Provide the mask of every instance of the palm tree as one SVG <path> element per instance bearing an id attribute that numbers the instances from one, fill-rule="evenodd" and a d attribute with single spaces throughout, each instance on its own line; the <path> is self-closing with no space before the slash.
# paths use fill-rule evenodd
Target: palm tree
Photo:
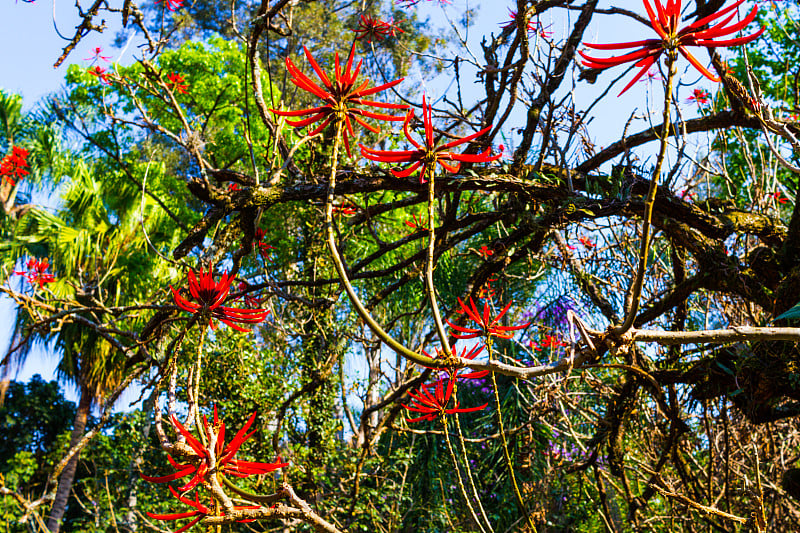
<path id="1" fill-rule="evenodd" d="M 29 250 L 44 251 L 51 261 L 57 280 L 37 291 L 44 300 L 57 298 L 71 307 L 86 309 L 74 314 L 75 318 L 60 325 L 56 333 L 49 328 L 33 327 L 38 319 L 27 310 L 20 311 L 17 321 L 18 336 L 24 332 L 42 340 L 54 338 L 61 357 L 57 370 L 60 378 L 78 385 L 80 395 L 69 446 L 74 447 L 83 435 L 93 406 L 101 403 L 123 380 L 130 369 L 123 352 L 102 336 L 92 324 L 102 324 L 114 318 L 114 327 L 133 331 L 143 320 L 134 313 L 112 318 L 104 309 L 146 300 L 160 283 L 175 274 L 153 253 L 149 253 L 145 231 L 158 241 L 170 235 L 170 225 L 152 200 L 143 199 L 133 187 L 106 174 L 103 184 L 83 161 L 72 164 L 71 178 L 61 194 L 62 207 L 56 215 L 36 207 L 29 208 L 15 225 L 13 237 L 0 244 L 0 258 L 12 263 Z M 47 525 L 50 532 L 57 533 L 66 510 L 80 455 L 75 453 L 61 473 Z M 28 354 L 21 351 L 18 358 Z"/>

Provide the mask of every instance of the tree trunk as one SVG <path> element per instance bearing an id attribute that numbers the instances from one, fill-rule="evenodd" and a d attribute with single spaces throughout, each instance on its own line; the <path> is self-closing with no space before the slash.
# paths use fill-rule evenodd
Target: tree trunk
<path id="1" fill-rule="evenodd" d="M 140 478 L 139 476 L 140 466 L 143 462 L 143 454 L 147 450 L 149 443 L 149 438 L 151 427 L 151 419 L 149 415 L 153 410 L 158 392 L 156 389 L 145 402 L 143 406 L 144 418 L 144 424 L 142 430 L 143 441 L 141 446 L 137 450 L 135 457 L 130 461 L 128 472 L 128 483 L 127 512 L 124 521 L 124 527 L 127 531 L 134 532 L 138 531 L 138 526 L 136 514 L 136 509 L 138 504 L 137 491 L 137 483 Z"/>
<path id="2" fill-rule="evenodd" d="M 61 520 L 66 510 L 67 505 L 78 463 L 80 454 L 76 453 L 69 461 L 60 476 L 54 501 L 47 524 L 48 530 L 52 533 L 58 533 L 61 524 Z M 70 439 L 70 448 L 74 447 L 83 436 L 93 400 L 92 396 L 87 389 L 82 389 L 78 407 L 75 416 L 73 428 Z"/>

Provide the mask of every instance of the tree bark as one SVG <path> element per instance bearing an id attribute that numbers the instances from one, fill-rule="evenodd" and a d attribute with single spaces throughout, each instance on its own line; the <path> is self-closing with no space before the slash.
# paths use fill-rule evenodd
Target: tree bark
<path id="1" fill-rule="evenodd" d="M 69 461 L 60 476 L 54 501 L 47 524 L 47 529 L 52 533 L 58 533 L 60 528 L 62 518 L 65 513 L 79 459 L 80 454 L 76 453 Z M 93 398 L 87 389 L 82 389 L 78 407 L 75 415 L 73 428 L 70 439 L 70 448 L 76 445 L 83 435 L 91 408 Z"/>

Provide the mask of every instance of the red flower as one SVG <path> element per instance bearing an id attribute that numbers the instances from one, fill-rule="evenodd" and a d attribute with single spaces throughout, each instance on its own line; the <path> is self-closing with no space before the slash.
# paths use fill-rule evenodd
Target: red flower
<path id="1" fill-rule="evenodd" d="M 423 420 L 435 420 L 437 416 L 446 414 L 470 412 L 481 410 L 487 407 L 488 403 L 481 406 L 469 408 L 459 408 L 457 399 L 453 408 L 447 409 L 452 393 L 453 387 L 456 380 L 452 379 L 448 379 L 446 393 L 443 384 L 444 378 L 437 380 L 435 387 L 435 391 L 431 394 L 428 384 L 422 384 L 416 393 L 408 392 L 412 399 L 411 405 L 402 405 L 409 411 L 424 413 L 419 417 L 406 420 L 411 423 Z"/>
<path id="2" fill-rule="evenodd" d="M 28 150 L 17 146 L 13 146 L 11 152 L 4 157 L 0 163 L 0 178 L 9 182 L 12 187 L 16 184 L 16 181 L 21 179 L 25 176 L 29 174 L 29 165 L 26 158 L 29 154 Z"/>
<path id="3" fill-rule="evenodd" d="M 540 348 L 557 348 L 561 346 L 566 346 L 569 344 L 565 341 L 560 341 L 556 336 L 547 335 L 539 342 Z"/>
<path id="4" fill-rule="evenodd" d="M 338 51 L 335 55 L 335 75 L 333 83 L 320 67 L 307 48 L 304 47 L 306 57 L 317 75 L 323 84 L 324 90 L 296 67 L 289 58 L 285 59 L 287 68 L 292 77 L 290 81 L 300 88 L 313 94 L 324 101 L 324 105 L 295 111 L 270 110 L 277 115 L 287 117 L 307 117 L 301 120 L 287 120 L 288 124 L 299 128 L 322 121 L 309 135 L 314 135 L 323 131 L 332 121 L 343 120 L 346 127 L 343 131 L 343 137 L 348 157 L 350 154 L 349 136 L 354 135 L 351 119 L 373 133 L 379 133 L 379 129 L 367 123 L 362 117 L 390 121 L 400 121 L 404 118 L 359 108 L 354 106 L 366 106 L 385 109 L 407 109 L 407 105 L 384 103 L 363 99 L 372 95 L 401 83 L 403 78 L 368 89 L 368 80 L 356 86 L 356 81 L 362 65 L 362 59 L 352 71 L 355 48 L 354 42 L 344 69 L 341 72 Z"/>
<path id="5" fill-rule="evenodd" d="M 484 377 L 489 374 L 489 370 L 469 372 L 464 374 L 458 374 L 459 371 L 468 369 L 461 369 L 454 366 L 448 366 L 446 370 L 451 379 L 475 379 Z M 475 344 L 468 352 L 466 347 L 462 348 L 461 353 L 456 355 L 454 350 L 454 354 L 463 359 L 474 360 L 478 354 L 482 352 L 485 346 Z M 423 354 L 434 359 L 441 359 L 443 356 L 441 349 L 437 346 L 435 356 L 431 356 L 427 351 L 423 350 Z M 438 368 L 430 367 L 425 367 L 434 370 L 438 370 Z"/>
<path id="6" fill-rule="evenodd" d="M 340 215 L 349 217 L 354 216 L 357 212 L 356 207 L 351 204 L 345 204 L 341 205 L 335 205 L 331 208 L 334 215 Z"/>
<path id="7" fill-rule="evenodd" d="M 257 228 L 255 232 L 255 241 L 259 249 L 259 251 L 263 259 L 266 261 L 268 260 L 267 253 L 268 255 L 269 250 L 273 250 L 277 247 L 268 244 L 263 241 L 266 235 L 265 229 Z"/>
<path id="8" fill-rule="evenodd" d="M 775 199 L 778 203 L 783 204 L 787 203 L 788 199 L 788 198 L 782 196 L 782 192 L 779 190 L 769 195 L 770 196 Z"/>
<path id="9" fill-rule="evenodd" d="M 174 11 L 179 8 L 183 7 L 184 0 L 164 0 L 164 4 L 169 11 Z M 155 4 L 162 3 L 162 0 L 155 0 Z"/>
<path id="10" fill-rule="evenodd" d="M 437 163 L 450 173 L 458 173 L 461 164 L 452 165 L 444 161 L 456 161 L 478 163 L 490 162 L 499 159 L 502 155 L 491 156 L 490 146 L 482 154 L 457 154 L 447 150 L 460 145 L 469 142 L 481 136 L 490 130 L 491 125 L 471 135 L 457 139 L 437 147 L 433 138 L 432 115 L 432 106 L 428 105 L 423 94 L 422 110 L 425 133 L 424 146 L 419 144 L 410 134 L 408 127 L 411 119 L 415 114 L 410 110 L 405 119 L 403 128 L 406 137 L 416 150 L 394 151 L 388 151 L 374 150 L 361 145 L 361 152 L 363 156 L 373 161 L 394 163 L 412 163 L 409 167 L 401 171 L 391 170 L 394 175 L 399 178 L 406 178 L 422 167 L 420 174 L 420 183 L 424 183 L 427 171 L 433 171 Z"/>
<path id="11" fill-rule="evenodd" d="M 527 26 L 528 33 L 533 34 L 538 33 L 543 39 L 549 39 L 553 33 L 548 31 L 537 21 L 529 20 Z M 502 28 L 507 28 L 516 24 L 517 11 L 508 8 L 510 18 L 511 19 L 501 25 Z"/>
<path id="12" fill-rule="evenodd" d="M 509 161 L 513 158 L 512 157 L 506 150 L 506 148 L 504 144 L 499 144 L 498 147 L 498 151 L 500 156 L 497 160 L 504 161 Z"/>
<path id="13" fill-rule="evenodd" d="M 215 466 L 217 471 L 211 475 L 222 474 L 237 477 L 266 474 L 289 465 L 282 462 L 279 456 L 274 463 L 262 463 L 234 459 L 236 454 L 243 443 L 256 432 L 248 432 L 256 417 L 256 412 L 252 413 L 245 425 L 239 430 L 229 444 L 225 445 L 225 423 L 218 420 L 216 405 L 213 413 L 214 419 L 213 428 L 216 433 L 216 444 L 214 449 L 215 465 L 211 465 L 211 454 L 207 448 L 182 425 L 175 416 L 171 415 L 170 419 L 174 427 L 185 439 L 188 446 L 187 454 L 193 457 L 184 464 L 179 463 L 168 455 L 169 462 L 177 470 L 171 474 L 158 477 L 147 476 L 139 473 L 143 480 L 153 483 L 165 483 L 194 474 L 186 484 L 178 489 L 182 494 L 189 491 L 203 482 L 210 469 Z M 212 435 L 207 419 L 204 414 L 203 419 L 205 433 L 210 442 Z"/>
<path id="14" fill-rule="evenodd" d="M 516 326 L 506 326 L 498 325 L 498 323 L 511 306 L 512 302 L 508 303 L 495 318 L 491 319 L 491 309 L 488 302 L 484 302 L 483 312 L 480 314 L 474 302 L 470 297 L 470 306 L 468 306 L 458 298 L 458 302 L 462 307 L 456 312 L 460 314 L 465 314 L 479 326 L 478 328 L 472 328 L 461 326 L 454 324 L 448 320 L 448 324 L 461 334 L 453 334 L 453 337 L 460 339 L 470 339 L 483 336 L 510 339 L 513 335 L 508 332 L 523 329 L 531 323 L 529 322 Z"/>
<path id="15" fill-rule="evenodd" d="M 191 302 L 182 297 L 179 291 L 170 286 L 177 306 L 191 313 L 210 313 L 211 318 L 216 318 L 239 332 L 247 332 L 251 330 L 240 327 L 236 323 L 254 324 L 262 322 L 270 312 L 269 310 L 253 309 L 239 309 L 222 306 L 230 290 L 230 286 L 233 279 L 229 279 L 226 272 L 218 282 L 213 281 L 212 266 L 209 265 L 208 273 L 204 272 L 200 269 L 197 273 L 189 270 L 188 277 L 190 294 L 198 303 Z M 216 329 L 214 322 L 210 320 L 211 329 Z"/>
<path id="16" fill-rule="evenodd" d="M 26 279 L 31 285 L 38 284 L 39 288 L 43 288 L 44 284 L 51 283 L 55 281 L 54 275 L 45 271 L 49 268 L 49 258 L 44 258 L 41 262 L 35 258 L 30 258 L 27 263 L 27 272 L 16 271 L 15 274 L 20 275 L 24 275 Z"/>
<path id="17" fill-rule="evenodd" d="M 398 27 L 391 22 L 386 22 L 378 18 L 362 14 L 357 28 L 351 31 L 357 33 L 356 40 L 361 40 L 365 39 L 369 42 L 377 41 L 381 41 L 387 36 L 396 36 L 396 32 L 405 33 Z"/>
<path id="18" fill-rule="evenodd" d="M 537 342 L 537 341 L 532 339 L 530 340 L 529 341 L 529 346 L 531 350 L 536 351 L 541 351 L 541 347 Z"/>
<path id="19" fill-rule="evenodd" d="M 249 307 L 254 308 L 260 306 L 263 302 L 265 298 L 259 298 L 253 295 L 249 293 L 243 295 L 244 299 L 244 303 Z M 239 292 L 243 292 L 249 290 L 249 283 L 243 281 L 238 284 L 237 289 Z"/>
<path id="20" fill-rule="evenodd" d="M 406 8 L 415 6 L 422 0 L 400 0 L 398 3 L 400 7 Z M 438 1 L 440 5 L 446 5 L 452 3 L 451 0 L 428 0 L 429 2 L 434 1 Z"/>
<path id="21" fill-rule="evenodd" d="M 639 80 L 641 82 L 645 81 L 649 83 L 655 81 L 662 81 L 663 79 L 659 74 L 658 70 L 654 67 L 651 67 L 646 73 L 644 77 Z"/>
<path id="22" fill-rule="evenodd" d="M 494 295 L 495 295 L 495 291 L 492 287 L 492 283 L 497 281 L 497 278 L 490 278 L 486 280 L 486 284 L 479 289 L 478 293 L 478 297 L 485 299 L 492 300 Z"/>
<path id="23" fill-rule="evenodd" d="M 185 81 L 183 76 L 174 72 L 170 72 L 167 76 L 169 83 L 167 84 L 172 90 L 181 94 L 188 94 L 188 85 Z"/>
<path id="24" fill-rule="evenodd" d="M 711 98 L 711 93 L 705 89 L 699 88 L 695 88 L 692 94 L 685 100 L 688 102 L 695 102 L 699 105 L 703 105 L 708 104 Z"/>
<path id="25" fill-rule="evenodd" d="M 592 249 L 596 247 L 596 244 L 589 239 L 589 238 L 585 236 L 581 236 L 580 238 L 579 236 L 579 241 L 585 248 Z"/>
<path id="26" fill-rule="evenodd" d="M 102 48 L 97 46 L 94 50 L 94 54 L 92 57 L 83 59 L 86 61 L 92 61 L 92 63 L 96 62 L 99 59 L 106 62 L 110 61 L 111 56 L 105 56 L 101 55 L 102 53 Z"/>
<path id="27" fill-rule="evenodd" d="M 756 18 L 757 6 L 741 21 L 730 24 L 738 15 L 738 7 L 745 0 L 740 0 L 728 7 L 696 21 L 682 29 L 678 29 L 682 0 L 666 0 L 666 6 L 659 0 L 654 0 L 655 11 L 649 0 L 643 0 L 653 30 L 658 34 L 658 38 L 623 43 L 595 44 L 584 43 L 587 47 L 598 50 L 614 50 L 632 48 L 637 49 L 624 55 L 607 58 L 596 58 L 579 51 L 584 60 L 584 65 L 591 68 L 604 69 L 633 61 L 640 70 L 619 94 L 623 93 L 645 74 L 656 62 L 663 52 L 676 50 L 706 77 L 714 82 L 720 79 L 712 74 L 686 49 L 690 46 L 717 47 L 736 46 L 750 42 L 758 37 L 764 31 L 763 27 L 753 34 L 736 38 L 718 40 L 714 39 L 735 33 L 745 28 Z M 711 23 L 724 15 L 728 15 L 721 22 Z"/>
<path id="28" fill-rule="evenodd" d="M 422 219 L 422 214 L 418 217 L 415 213 L 411 215 L 413 222 L 407 220 L 403 223 L 413 230 L 429 231 L 429 228 L 425 224 Z"/>
<path id="29" fill-rule="evenodd" d="M 490 256 L 494 254 L 494 251 L 489 248 L 485 245 L 483 245 L 477 252 L 482 258 L 486 259 Z"/>
<path id="30" fill-rule="evenodd" d="M 398 23 L 403 21 L 398 19 L 397 23 L 392 19 L 383 23 L 386 25 L 386 31 L 385 35 L 392 37 L 396 37 L 398 33 L 406 33 L 396 24 Z"/>
<path id="31" fill-rule="evenodd" d="M 88 68 L 88 73 L 93 76 L 97 77 L 101 82 L 101 83 L 110 84 L 110 79 L 111 74 L 108 73 L 105 68 L 102 68 L 98 65 L 94 67 L 89 69 Z"/>
<path id="32" fill-rule="evenodd" d="M 158 514 L 149 512 L 145 512 L 149 517 L 158 520 L 166 520 L 164 521 L 178 520 L 184 518 L 194 517 L 194 519 L 173 533 L 182 533 L 196 524 L 205 517 L 210 515 L 214 515 L 213 506 L 213 500 L 209 501 L 211 505 L 207 506 L 201 503 L 199 495 L 196 490 L 194 500 L 190 500 L 178 493 L 175 489 L 170 486 L 169 489 L 173 496 L 183 503 L 195 509 L 190 511 L 176 513 Z M 259 509 L 257 504 L 252 506 L 234 506 L 234 510 L 255 509 Z M 252 522 L 254 519 L 243 519 L 236 522 Z"/>

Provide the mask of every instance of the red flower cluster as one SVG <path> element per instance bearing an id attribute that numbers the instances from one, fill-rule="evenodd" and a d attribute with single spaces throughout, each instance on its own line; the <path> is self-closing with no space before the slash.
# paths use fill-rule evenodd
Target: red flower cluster
<path id="1" fill-rule="evenodd" d="M 769 195 L 769 196 L 775 199 L 778 203 L 783 204 L 787 203 L 788 199 L 787 197 L 782 196 L 782 192 L 779 190 Z"/>
<path id="2" fill-rule="evenodd" d="M 358 211 L 354 205 L 350 204 L 343 204 L 341 205 L 336 205 L 332 206 L 332 211 L 334 215 L 344 216 L 348 217 L 356 215 Z"/>
<path id="3" fill-rule="evenodd" d="M 732 23 L 738 14 L 738 8 L 745 0 L 740 0 L 730 6 L 696 21 L 682 29 L 677 28 L 681 17 L 681 0 L 662 0 L 652 0 L 655 10 L 651 4 L 651 0 L 642 0 L 652 27 L 657 34 L 658 38 L 623 43 L 597 44 L 584 43 L 587 47 L 597 50 L 615 50 L 633 48 L 637 49 L 624 55 L 607 58 L 596 58 L 579 51 L 584 60 L 584 65 L 591 68 L 604 69 L 633 61 L 640 70 L 619 94 L 623 93 L 645 74 L 656 62 L 663 52 L 676 50 L 706 77 L 714 82 L 720 79 L 715 76 L 686 49 L 690 46 L 696 46 L 712 48 L 745 44 L 757 38 L 764 31 L 763 27 L 753 34 L 736 38 L 717 40 L 717 38 L 733 34 L 745 28 L 756 18 L 757 6 L 742 20 Z M 714 22 L 722 16 L 726 17 L 720 22 Z"/>
<path id="4" fill-rule="evenodd" d="M 688 102 L 695 102 L 699 105 L 705 105 L 709 103 L 711 99 L 711 93 L 705 89 L 699 88 L 695 88 L 692 94 L 685 100 Z"/>
<path id="5" fill-rule="evenodd" d="M 459 368 L 453 367 L 447 367 L 446 369 L 450 378 L 472 379 L 484 377 L 488 374 L 488 371 L 477 371 L 458 375 Z M 470 349 L 463 347 L 460 354 L 456 354 L 453 348 L 453 353 L 462 359 L 474 360 L 484 349 L 486 347 L 476 344 Z M 434 357 L 423 349 L 423 354 L 434 359 L 441 359 L 444 354 L 441 349 L 437 347 Z M 434 367 L 426 367 L 435 370 L 439 369 Z"/>
<path id="6" fill-rule="evenodd" d="M 492 287 L 492 283 L 499 281 L 497 278 L 488 278 L 485 284 L 479 289 L 478 293 L 478 297 L 490 300 L 492 300 L 496 292 Z"/>
<path id="7" fill-rule="evenodd" d="M 195 509 L 191 511 L 163 514 L 146 513 L 152 518 L 159 520 L 176 520 L 194 516 L 193 520 L 174 533 L 180 533 L 190 528 L 206 516 L 213 515 L 213 505 L 207 506 L 200 502 L 199 494 L 195 493 L 195 500 L 190 500 L 180 495 L 191 490 L 204 482 L 212 467 L 216 466 L 215 472 L 210 475 L 228 475 L 239 477 L 266 474 L 289 465 L 278 457 L 274 463 L 262 463 L 234 459 L 241 445 L 255 432 L 248 432 L 256 417 L 255 411 L 245 424 L 236 434 L 229 444 L 225 445 L 225 424 L 218 419 L 216 405 L 213 412 L 213 426 L 209 427 L 208 419 L 203 415 L 204 429 L 209 442 L 213 440 L 212 427 L 216 435 L 216 443 L 213 450 L 216 464 L 211 464 L 211 452 L 181 424 L 173 415 L 170 419 L 174 427 L 186 440 L 191 458 L 184 464 L 179 463 L 168 455 L 169 462 L 177 470 L 173 473 L 165 476 L 153 477 L 139 473 L 144 480 L 154 483 L 165 483 L 194 474 L 188 482 L 177 490 L 170 486 L 170 492 L 180 501 Z M 236 506 L 237 510 L 258 508 L 258 506 Z"/>
<path id="8" fill-rule="evenodd" d="M 460 167 L 460 163 L 452 165 L 444 161 L 455 161 L 477 163 L 491 162 L 499 159 L 501 155 L 492 156 L 490 147 L 480 154 L 457 154 L 448 150 L 459 145 L 472 141 L 488 132 L 491 128 L 490 125 L 471 135 L 457 139 L 437 147 L 433 137 L 432 114 L 432 106 L 426 103 L 424 94 L 422 104 L 425 135 L 424 146 L 417 142 L 409 132 L 409 124 L 414 115 L 413 111 L 409 111 L 403 125 L 404 133 L 409 142 L 414 146 L 415 150 L 393 151 L 374 150 L 361 145 L 361 152 L 364 157 L 373 161 L 394 163 L 412 163 L 409 167 L 401 171 L 393 169 L 391 171 L 397 178 L 406 178 L 412 174 L 421 167 L 420 176 L 420 183 L 426 183 L 426 173 L 433 170 L 437 163 L 450 173 L 457 173 Z"/>
<path id="9" fill-rule="evenodd" d="M 145 481 L 156 483 L 165 483 L 194 474 L 192 478 L 183 486 L 177 489 L 183 494 L 202 483 L 210 468 L 216 466 L 216 473 L 238 477 L 266 474 L 289 465 L 278 457 L 274 463 L 261 463 L 235 459 L 236 454 L 243 443 L 256 432 L 248 432 L 256 417 L 256 412 L 252 413 L 245 425 L 239 430 L 229 444 L 225 445 L 225 424 L 218 419 L 216 405 L 213 412 L 213 427 L 216 434 L 216 444 L 213 451 L 216 459 L 216 465 L 211 464 L 211 452 L 186 429 L 174 415 L 169 418 L 176 430 L 185 438 L 193 458 L 185 464 L 180 464 L 168 455 L 169 462 L 176 469 L 174 473 L 158 477 L 153 477 L 139 474 Z M 211 442 L 212 433 L 205 414 L 203 419 L 205 434 Z"/>
<path id="10" fill-rule="evenodd" d="M 529 322 L 516 326 L 503 326 L 498 324 L 510 307 L 513 302 L 509 302 L 493 319 L 491 316 L 491 309 L 488 302 L 484 302 L 482 313 L 480 313 L 471 297 L 469 301 L 471 305 L 467 305 L 458 298 L 458 302 L 462 308 L 456 311 L 459 314 L 465 314 L 479 327 L 475 328 L 466 327 L 454 324 L 448 320 L 448 324 L 460 334 L 453 334 L 454 337 L 460 339 L 470 339 L 484 336 L 508 339 L 512 338 L 513 334 L 508 332 L 524 329 L 531 323 Z"/>
<path id="11" fill-rule="evenodd" d="M 412 7 L 417 5 L 421 0 L 400 0 L 398 3 L 399 7 L 407 8 Z M 446 5 L 452 3 L 451 0 L 426 0 L 430 2 L 437 1 L 441 5 Z"/>
<path id="12" fill-rule="evenodd" d="M 247 306 L 251 308 L 255 308 L 263 304 L 264 298 L 259 298 L 249 293 L 243 295 L 244 301 Z M 247 282 L 243 281 L 238 284 L 237 289 L 240 293 L 248 290 L 250 286 Z"/>
<path id="13" fill-rule="evenodd" d="M 401 83 L 403 78 L 371 88 L 368 80 L 356 86 L 356 82 L 362 65 L 361 59 L 352 71 L 355 48 L 354 42 L 344 69 L 340 69 L 339 54 L 335 54 L 335 75 L 332 83 L 328 77 L 305 46 L 305 55 L 311 66 L 323 84 L 324 88 L 318 85 L 296 67 L 288 57 L 286 61 L 287 69 L 292 76 L 290 81 L 298 87 L 315 95 L 325 103 L 320 106 L 294 111 L 270 110 L 277 115 L 287 117 L 307 117 L 301 120 L 286 120 L 289 125 L 300 128 L 322 121 L 309 135 L 315 135 L 321 132 L 333 121 L 343 121 L 345 125 L 343 136 L 346 151 L 350 157 L 349 136 L 354 135 L 351 119 L 373 133 L 379 133 L 379 129 L 367 123 L 362 117 L 388 121 L 401 121 L 403 117 L 379 113 L 356 107 L 363 106 L 386 109 L 407 109 L 407 105 L 385 103 L 367 100 L 365 98 Z"/>
<path id="14" fill-rule="evenodd" d="M 255 241 L 259 249 L 260 254 L 265 261 L 268 260 L 267 255 L 269 251 L 277 248 L 264 242 L 266 234 L 265 229 L 257 228 L 255 232 Z"/>
<path id="15" fill-rule="evenodd" d="M 539 34 L 539 36 L 545 39 L 549 39 L 553 34 L 552 32 L 548 31 L 542 26 L 540 22 L 533 20 L 529 20 L 527 26 L 528 34 Z M 516 25 L 517 11 L 508 8 L 510 19 L 500 26 L 505 29 L 506 28 Z"/>
<path id="16" fill-rule="evenodd" d="M 214 508 L 213 500 L 209 501 L 209 506 L 205 505 L 200 502 L 199 494 L 195 491 L 195 499 L 191 500 L 183 496 L 170 486 L 169 489 L 173 496 L 181 502 L 193 508 L 193 511 L 189 511 L 174 513 L 158 514 L 149 512 L 145 513 L 151 518 L 158 520 L 170 521 L 193 517 L 195 518 L 173 533 L 183 533 L 207 516 L 214 515 Z M 257 509 L 260 507 L 255 505 L 253 506 L 234 506 L 234 510 Z M 251 522 L 255 519 L 243 519 L 236 522 Z"/>
<path id="17" fill-rule="evenodd" d="M 111 75 L 106 69 L 96 65 L 95 67 L 88 69 L 88 73 L 93 76 L 97 77 L 101 82 L 101 83 L 110 84 L 110 79 Z"/>
<path id="18" fill-rule="evenodd" d="M 477 252 L 483 259 L 488 259 L 490 256 L 494 254 L 494 251 L 486 246 L 487 245 L 483 245 Z"/>
<path id="19" fill-rule="evenodd" d="M 183 7 L 184 0 L 164 0 L 164 4 L 166 8 L 170 11 L 174 11 L 179 8 Z M 162 3 L 162 0 L 155 0 L 155 4 Z"/>
<path id="20" fill-rule="evenodd" d="M 543 339 L 539 343 L 540 348 L 551 348 L 555 349 L 561 346 L 568 346 L 568 343 L 565 341 L 559 340 L 558 337 L 550 335 L 545 335 Z"/>
<path id="21" fill-rule="evenodd" d="M 361 14 L 357 29 L 351 30 L 357 34 L 356 40 L 362 40 L 366 38 L 367 42 L 380 41 L 387 37 L 395 37 L 398 33 L 405 33 L 392 22 L 387 22 L 373 16 Z"/>
<path id="22" fill-rule="evenodd" d="M 25 176 L 29 174 L 29 165 L 26 158 L 29 154 L 28 150 L 17 146 L 13 146 L 11 152 L 4 157 L 0 163 L 0 178 L 9 182 L 12 187 L 16 184 L 16 181 L 21 179 Z"/>
<path id="23" fill-rule="evenodd" d="M 418 216 L 415 214 L 411 214 L 412 221 L 407 221 L 409 220 L 404 221 L 404 224 L 413 230 L 429 231 L 429 227 L 424 223 L 422 215 Z"/>
<path id="24" fill-rule="evenodd" d="M 578 240 L 584 247 L 588 249 L 592 249 L 596 247 L 596 244 L 588 237 L 584 236 L 580 236 Z"/>
<path id="25" fill-rule="evenodd" d="M 406 420 L 411 423 L 423 420 L 434 420 L 437 416 L 446 414 L 477 411 L 485 408 L 488 404 L 477 407 L 467 408 L 459 408 L 456 400 L 453 408 L 447 409 L 455 383 L 460 379 L 476 379 L 485 377 L 490 371 L 470 371 L 460 374 L 461 369 L 454 366 L 448 366 L 445 370 L 448 374 L 437 380 L 435 384 L 423 384 L 416 392 L 408 392 L 412 399 L 411 405 L 403 405 L 407 410 L 424 414 L 420 417 Z M 452 353 L 462 359 L 473 360 L 486 348 L 476 344 L 470 349 L 463 347 L 459 355 L 453 348 Z M 437 359 L 450 356 L 437 347 L 435 358 L 423 350 L 424 355 Z M 445 379 L 449 381 L 445 390 L 443 383 Z"/>
<path id="26" fill-rule="evenodd" d="M 445 390 L 444 384 L 445 378 L 441 378 L 436 381 L 435 385 L 422 384 L 417 392 L 408 392 L 412 399 L 411 405 L 403 405 L 408 411 L 424 413 L 419 417 L 406 420 L 411 423 L 423 420 L 431 421 L 446 414 L 472 412 L 481 410 L 487 407 L 488 403 L 481 406 L 468 408 L 459 408 L 458 400 L 454 400 L 454 408 L 447 408 L 450 401 L 456 379 L 447 379 L 447 386 Z"/>
<path id="27" fill-rule="evenodd" d="M 49 267 L 49 258 L 44 258 L 41 262 L 35 258 L 29 258 L 26 266 L 28 271 L 15 271 L 15 274 L 20 275 L 24 275 L 26 280 L 32 285 L 34 284 L 38 284 L 39 288 L 43 288 L 44 284 L 55 282 L 55 278 L 53 274 L 46 272 Z"/>
<path id="28" fill-rule="evenodd" d="M 172 72 L 167 75 L 167 79 L 169 80 L 168 85 L 174 91 L 181 94 L 188 94 L 188 85 L 185 80 L 183 76 L 174 72 Z"/>
<path id="29" fill-rule="evenodd" d="M 101 55 L 102 53 L 102 47 L 96 47 L 93 52 L 94 52 L 92 57 L 83 59 L 86 61 L 90 61 L 94 64 L 98 59 L 106 62 L 110 61 L 111 56 L 105 56 Z"/>
<path id="30" fill-rule="evenodd" d="M 241 309 L 226 307 L 221 305 L 228 296 L 233 279 L 228 277 L 226 272 L 218 283 L 213 280 L 212 268 L 210 264 L 207 272 L 203 272 L 202 268 L 196 273 L 192 271 L 188 272 L 189 291 L 196 303 L 189 301 L 181 296 L 180 292 L 171 286 L 175 304 L 182 309 L 194 314 L 210 313 L 210 317 L 218 319 L 234 329 L 243 332 L 251 331 L 235 324 L 237 323 L 253 324 L 262 322 L 270 312 L 269 310 L 254 309 Z M 209 320 L 212 329 L 216 328 L 214 321 Z"/>

